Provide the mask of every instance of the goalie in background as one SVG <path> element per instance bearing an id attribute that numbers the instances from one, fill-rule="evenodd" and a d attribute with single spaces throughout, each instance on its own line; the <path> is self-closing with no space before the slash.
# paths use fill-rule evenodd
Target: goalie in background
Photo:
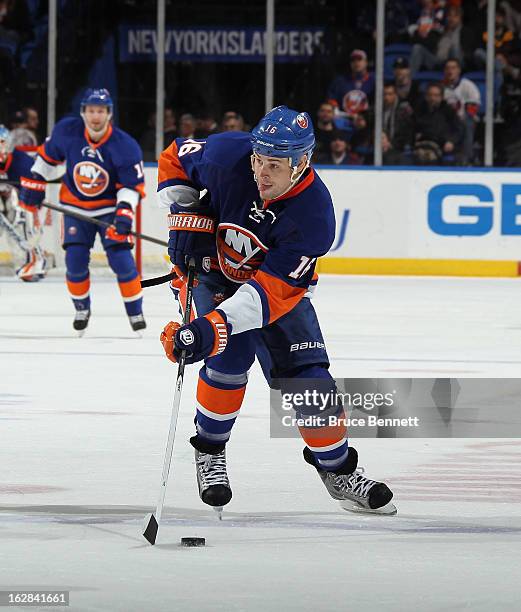
<path id="1" fill-rule="evenodd" d="M 38 211 L 33 208 L 26 207 L 23 199 L 19 199 L 17 189 L 9 181 L 23 185 L 26 190 L 38 190 L 39 186 L 32 185 L 31 176 L 31 170 L 34 160 L 26 153 L 14 148 L 11 132 L 3 125 L 0 126 L 0 233 L 7 233 L 9 245 L 16 245 L 12 250 L 12 257 L 15 267 L 17 276 L 22 280 L 28 282 L 39 281 L 46 276 L 47 264 L 44 252 L 39 243 L 41 237 L 42 229 Z"/>

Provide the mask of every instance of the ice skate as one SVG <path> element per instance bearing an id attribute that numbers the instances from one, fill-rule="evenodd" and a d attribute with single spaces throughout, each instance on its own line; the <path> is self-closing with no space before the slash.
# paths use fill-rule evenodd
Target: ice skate
<path id="1" fill-rule="evenodd" d="M 146 329 L 146 322 L 142 313 L 128 317 L 129 321 L 133 330 L 141 337 L 141 330 Z"/>
<path id="2" fill-rule="evenodd" d="M 73 323 L 73 328 L 78 332 L 78 336 L 82 337 L 85 332 L 86 328 L 87 328 L 91 313 L 90 309 L 76 310 L 75 317 Z"/>
<path id="3" fill-rule="evenodd" d="M 232 493 L 229 482 L 226 469 L 226 462 L 225 447 L 223 444 L 217 445 L 211 445 L 201 440 L 197 435 L 190 439 L 190 442 L 195 449 L 195 457 L 196 471 L 200 498 L 203 502 L 213 507 L 221 520 L 222 517 L 222 508 L 232 499 Z"/>
<path id="4" fill-rule="evenodd" d="M 350 512 L 389 515 L 397 514 L 397 509 L 390 501 L 394 495 L 384 483 L 374 481 L 363 476 L 363 468 L 357 468 L 358 458 L 357 452 L 353 447 L 349 447 L 349 454 L 343 466 L 334 472 L 326 471 L 317 466 L 313 454 L 307 446 L 303 452 L 305 461 L 315 467 L 321 479 L 332 498 L 339 501 L 342 508 Z"/>

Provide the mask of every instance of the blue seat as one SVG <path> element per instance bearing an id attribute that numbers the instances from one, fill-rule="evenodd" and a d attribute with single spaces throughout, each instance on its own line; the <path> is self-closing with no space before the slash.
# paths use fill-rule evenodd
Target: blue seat
<path id="1" fill-rule="evenodd" d="M 479 82 L 480 83 L 486 83 L 486 72 L 484 71 L 476 71 L 472 72 L 468 72 L 462 75 L 466 78 L 476 83 L 477 86 Z"/>
<path id="2" fill-rule="evenodd" d="M 395 44 L 391 44 L 386 46 L 384 50 L 385 54 L 389 53 L 394 54 L 400 56 L 409 57 L 412 49 L 412 45 L 405 43 L 399 43 Z"/>
<path id="3" fill-rule="evenodd" d="M 439 71 L 418 71 L 413 79 L 422 82 L 437 82 L 442 81 L 444 77 L 443 72 Z"/>

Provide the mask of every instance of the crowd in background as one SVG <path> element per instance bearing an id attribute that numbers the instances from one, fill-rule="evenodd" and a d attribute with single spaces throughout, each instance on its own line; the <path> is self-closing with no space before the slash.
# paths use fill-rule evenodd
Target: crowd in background
<path id="1" fill-rule="evenodd" d="M 481 165 L 483 161 L 485 99 L 486 29 L 487 0 L 420 0 L 416 2 L 388 0 L 386 18 L 386 48 L 382 145 L 383 163 L 387 165 Z M 351 51 L 347 70 L 333 80 L 316 115 L 320 139 L 316 159 L 331 164 L 371 164 L 374 158 L 374 110 L 375 78 L 369 68 L 368 53 L 362 48 Z M 507 129 L 495 131 L 502 137 L 496 140 L 496 161 L 502 165 L 513 166 L 521 164 L 521 145 L 518 125 L 521 106 L 521 1 L 499 1 L 495 19 L 494 123 Z M 366 29 L 371 29 L 373 16 L 367 15 Z"/>
<path id="2" fill-rule="evenodd" d="M 483 165 L 484 133 L 487 0 L 386 0 L 385 76 L 382 145 L 383 163 L 388 165 Z M 375 3 L 354 1 L 351 9 L 356 12 L 356 35 L 343 43 L 347 53 L 345 67 L 330 83 L 318 108 L 299 107 L 313 115 L 317 136 L 314 163 L 341 165 L 371 165 L 374 159 L 375 93 L 374 63 Z M 35 33 L 36 16 L 42 13 L 41 0 L 0 0 L 0 84 L 3 94 L 0 100 L 0 122 L 13 129 L 17 146 L 32 147 L 45 137 L 39 126 L 39 109 L 15 93 L 17 77 L 22 74 Z M 498 0 L 495 22 L 494 107 L 495 147 L 495 165 L 521 166 L 521 0 Z M 228 111 L 224 115 L 193 111 L 177 106 L 175 100 L 167 100 L 164 119 L 164 146 L 168 145 L 175 137 L 202 138 L 221 131 L 250 129 L 239 111 Z M 131 133 L 142 146 L 145 161 L 155 161 L 155 113 L 150 113 L 145 127 Z M 276 104 L 292 103 L 276 96 Z M 258 117 L 247 116 L 247 121 L 254 123 Z M 68 0 L 59 0 L 64 7 Z"/>

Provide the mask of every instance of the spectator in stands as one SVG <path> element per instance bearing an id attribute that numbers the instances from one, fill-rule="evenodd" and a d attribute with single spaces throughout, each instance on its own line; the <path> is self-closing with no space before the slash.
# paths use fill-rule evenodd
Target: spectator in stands
<path id="1" fill-rule="evenodd" d="M 196 123 L 195 118 L 191 113 L 186 113 L 181 116 L 179 122 L 179 137 L 184 138 L 195 138 L 195 131 Z"/>
<path id="2" fill-rule="evenodd" d="M 28 127 L 27 115 L 25 111 L 20 110 L 15 112 L 10 121 L 11 136 L 14 147 L 22 147 L 35 148 L 38 143 L 36 136 Z"/>
<path id="3" fill-rule="evenodd" d="M 453 159 L 457 156 L 458 148 L 463 136 L 463 126 L 456 113 L 443 99 L 443 86 L 438 83 L 431 83 L 427 88 L 424 101 L 416 113 L 415 120 L 415 134 L 414 157 L 417 164 L 434 165 L 442 163 L 444 156 Z"/>
<path id="4" fill-rule="evenodd" d="M 222 131 L 244 131 L 245 126 L 243 117 L 238 113 L 233 111 L 229 111 L 223 115 L 222 124 Z"/>
<path id="5" fill-rule="evenodd" d="M 156 141 L 156 112 L 151 112 L 147 122 L 147 127 L 140 140 L 140 145 L 143 150 L 143 161 L 156 161 L 155 143 Z M 176 120 L 174 110 L 170 107 L 165 107 L 164 112 L 164 120 L 163 147 L 165 148 L 170 145 L 173 140 L 177 137 Z"/>
<path id="6" fill-rule="evenodd" d="M 433 0 L 422 0 L 422 9 L 419 17 L 416 23 L 409 27 L 409 32 L 413 46 L 410 59 L 412 76 L 424 65 L 429 69 L 433 69 L 435 61 L 437 48 L 440 37 L 444 30 L 444 25 L 445 13 L 444 2 L 436 2 Z"/>
<path id="7" fill-rule="evenodd" d="M 213 134 L 219 133 L 219 127 L 216 121 L 215 116 L 209 113 L 206 113 L 201 116 L 198 122 L 198 126 L 195 133 L 197 138 L 205 138 Z"/>
<path id="8" fill-rule="evenodd" d="M 395 61 L 393 65 L 394 77 L 394 84 L 399 100 L 408 102 L 410 106 L 414 109 L 420 104 L 423 99 L 418 82 L 412 80 L 408 59 L 400 56 Z"/>
<path id="9" fill-rule="evenodd" d="M 370 111 L 365 111 L 354 116 L 353 121 L 354 130 L 350 142 L 351 149 L 352 153 L 358 157 L 360 163 L 366 165 L 373 163 L 374 153 L 374 137 L 373 116 Z"/>
<path id="10" fill-rule="evenodd" d="M 520 0 L 500 0 L 498 10 L 500 9 L 504 14 L 505 18 L 505 24 L 508 29 L 515 32 L 521 32 L 521 4 Z"/>
<path id="11" fill-rule="evenodd" d="M 350 150 L 350 146 L 342 132 L 336 130 L 332 135 L 329 145 L 328 152 L 320 154 L 317 159 L 317 163 L 332 165 L 356 165 L 360 164 L 360 160 L 358 156 L 354 155 Z"/>
<path id="12" fill-rule="evenodd" d="M 320 106 L 317 112 L 317 119 L 314 126 L 315 130 L 315 135 L 316 145 L 314 155 L 317 157 L 323 154 L 328 154 L 330 150 L 330 143 L 336 131 L 334 121 L 334 106 L 328 102 L 324 102 Z"/>
<path id="13" fill-rule="evenodd" d="M 390 147 L 395 151 L 402 153 L 411 149 L 413 143 L 414 131 L 414 125 L 413 110 L 407 101 L 401 101 L 398 97 L 394 83 L 387 83 L 384 87 L 383 128 L 390 143 Z"/>
<path id="14" fill-rule="evenodd" d="M 410 157 L 403 152 L 395 149 L 392 144 L 387 133 L 383 130 L 382 137 L 382 159 L 383 165 L 402 165 L 410 163 Z"/>
<path id="15" fill-rule="evenodd" d="M 410 63 L 413 76 L 423 67 L 429 70 L 440 69 L 449 58 L 457 58 L 461 65 L 470 66 L 472 62 L 474 51 L 478 42 L 474 28 L 463 25 L 463 11 L 460 6 L 450 6 L 447 11 L 445 30 L 439 33 L 439 37 L 435 44 L 430 48 L 420 43 L 415 44 L 411 53 Z"/>
<path id="16" fill-rule="evenodd" d="M 471 164 L 473 157 L 474 136 L 477 116 L 481 106 L 481 97 L 479 89 L 471 80 L 461 77 L 461 65 L 457 59 L 451 59 L 446 62 L 444 69 L 444 99 L 456 112 L 463 125 L 464 131 L 462 147 L 463 159 L 463 163 L 467 164 Z"/>
<path id="17" fill-rule="evenodd" d="M 374 75 L 367 70 L 368 65 L 367 56 L 364 50 L 356 49 L 350 54 L 350 71 L 348 74 L 339 76 L 334 79 L 330 85 L 327 94 L 328 102 L 334 106 L 337 113 L 338 112 L 351 117 L 359 113 L 367 110 L 373 98 L 375 86 Z"/>
<path id="18" fill-rule="evenodd" d="M 512 89 L 517 89 L 517 81 L 520 75 L 521 57 L 521 52 L 519 40 L 512 30 L 508 29 L 506 22 L 506 10 L 501 6 L 496 10 L 495 21 L 495 89 L 496 104 L 500 104 L 499 96 L 505 81 L 505 93 L 508 98 Z M 488 37 L 487 31 L 484 31 L 482 35 L 483 41 L 482 46 L 474 51 L 474 60 L 477 68 L 485 69 L 486 65 L 486 45 Z"/>
<path id="19" fill-rule="evenodd" d="M 38 111 L 33 107 L 27 106 L 22 109 L 22 111 L 25 115 L 26 119 L 26 128 L 31 131 L 35 138 L 38 144 L 40 142 L 39 133 L 38 131 L 40 122 L 39 119 L 39 115 Z"/>

